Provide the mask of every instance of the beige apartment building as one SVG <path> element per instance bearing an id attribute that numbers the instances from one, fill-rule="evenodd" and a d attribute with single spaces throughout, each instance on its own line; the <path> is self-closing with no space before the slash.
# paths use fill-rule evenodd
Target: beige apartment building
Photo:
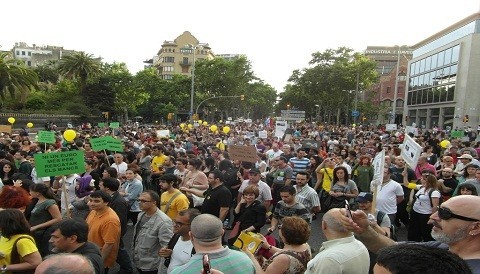
<path id="1" fill-rule="evenodd" d="M 162 78 L 166 80 L 172 79 L 174 74 L 190 75 L 194 66 L 196 61 L 203 59 L 213 59 L 215 56 L 207 43 L 202 43 L 189 32 L 186 31 L 172 41 L 166 41 L 162 44 L 161 48 L 153 59 L 153 66 L 156 67 Z"/>

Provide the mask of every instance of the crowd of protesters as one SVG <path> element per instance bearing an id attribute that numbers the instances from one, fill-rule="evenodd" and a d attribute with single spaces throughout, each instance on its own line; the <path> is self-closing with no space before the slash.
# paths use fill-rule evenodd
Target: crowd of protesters
<path id="1" fill-rule="evenodd" d="M 33 270 L 45 259 L 58 253 L 75 253 L 86 257 L 96 273 L 108 273 L 117 263 L 121 273 L 201 273 L 203 256 L 207 253 L 214 272 L 235 273 L 367 273 L 383 267 L 396 274 L 383 252 L 400 252 L 390 248 L 397 230 L 406 226 L 408 241 L 425 243 L 426 249 L 446 245 L 459 265 L 468 265 L 473 273 L 480 273 L 480 211 L 478 194 L 480 190 L 480 144 L 449 137 L 448 132 L 418 129 L 416 135 L 401 129 L 389 133 L 383 127 L 367 126 L 348 127 L 310 123 L 296 123 L 284 134 L 277 134 L 273 125 L 260 122 L 209 126 L 203 123 L 163 125 L 149 127 L 129 126 L 113 129 L 93 127 L 76 129 L 76 139 L 67 143 L 58 130 L 55 144 L 43 144 L 27 136 L 5 134 L 0 139 L 0 232 L 1 272 L 15 272 Z M 50 177 L 38 177 L 33 155 L 67 150 L 83 150 L 85 157 L 85 173 Z M 260 236 L 263 242 L 257 254 L 235 249 L 234 243 L 242 232 L 259 232 L 267 227 L 268 236 Z M 407 133 L 424 149 L 414 169 L 407 165 L 401 155 L 402 144 Z M 121 139 L 124 145 L 123 151 L 94 151 L 90 139 L 108 135 Z M 312 220 L 321 219 L 321 227 L 326 239 L 315 257 L 309 244 Z M 372 190 L 374 171 L 371 161 L 381 150 L 385 151 L 385 169 L 374 196 Z M 257 150 L 251 161 L 240 160 L 229 150 L 239 146 L 253 146 Z M 453 245 L 468 240 L 469 250 L 455 250 Z M 130 224 L 134 230 L 131 243 L 123 240 Z M 376 253 L 380 250 L 382 265 L 375 266 Z M 457 231 L 446 230 L 454 221 Z M 468 210 L 461 206 L 472 204 Z"/>

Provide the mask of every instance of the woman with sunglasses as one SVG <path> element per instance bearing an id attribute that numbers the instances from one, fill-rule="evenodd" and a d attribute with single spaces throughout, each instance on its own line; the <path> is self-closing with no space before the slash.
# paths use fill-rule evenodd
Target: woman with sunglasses
<path id="1" fill-rule="evenodd" d="M 431 235 L 432 225 L 428 223 L 430 215 L 436 212 L 440 202 L 441 193 L 438 189 L 438 183 L 435 176 L 427 171 L 424 171 L 420 180 L 421 184 L 416 186 L 417 192 L 411 191 L 410 200 L 412 205 L 412 209 L 410 213 L 410 223 L 408 229 L 408 240 L 420 242 L 434 241 Z M 408 183 L 408 179 L 404 179 L 404 185 Z M 403 178 L 407 178 L 405 169 Z"/>

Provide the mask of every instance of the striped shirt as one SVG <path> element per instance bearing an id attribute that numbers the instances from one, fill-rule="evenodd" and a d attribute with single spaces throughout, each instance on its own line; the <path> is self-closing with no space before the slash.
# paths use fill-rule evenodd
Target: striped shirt
<path id="1" fill-rule="evenodd" d="M 289 160 L 289 165 L 292 167 L 293 171 L 293 176 L 292 180 L 295 181 L 296 176 L 297 172 L 302 171 L 306 171 L 308 167 L 310 164 L 310 160 L 306 158 L 298 159 L 300 158 L 294 157 Z"/>
<path id="2" fill-rule="evenodd" d="M 300 187 L 296 184 L 295 188 L 297 192 L 296 195 L 296 200 L 307 208 L 311 214 L 311 212 L 312 208 L 318 206 L 319 208 L 320 204 L 319 197 L 316 191 L 311 187 L 307 185 L 303 186 L 305 187 Z"/>

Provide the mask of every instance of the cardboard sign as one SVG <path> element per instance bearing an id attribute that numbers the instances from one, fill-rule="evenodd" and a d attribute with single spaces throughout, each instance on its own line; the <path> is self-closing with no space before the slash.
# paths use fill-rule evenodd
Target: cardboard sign
<path id="1" fill-rule="evenodd" d="M 37 176 L 41 177 L 45 177 L 61 175 L 65 175 L 85 172 L 84 153 L 83 151 L 65 151 L 67 152 L 62 152 L 34 154 L 35 164 Z"/>
<path id="2" fill-rule="evenodd" d="M 109 127 L 113 129 L 118 128 L 120 127 L 120 123 L 118 122 L 111 122 L 109 126 Z"/>
<path id="3" fill-rule="evenodd" d="M 0 125 L 0 132 L 2 132 L 11 134 L 12 130 L 12 126 L 10 125 Z"/>
<path id="4" fill-rule="evenodd" d="M 39 143 L 54 144 L 56 141 L 55 136 L 55 132 L 51 131 L 39 131 L 37 136 L 37 140 Z"/>
<path id="5" fill-rule="evenodd" d="M 321 146 L 321 142 L 314 140 L 305 140 L 303 141 L 302 142 L 302 148 L 309 149 L 314 149 L 319 150 Z"/>
<path id="6" fill-rule="evenodd" d="M 122 141 L 114 138 L 110 136 L 106 136 L 104 137 L 94 138 L 90 140 L 91 145 L 93 150 L 96 151 L 108 150 L 116 152 L 120 152 L 123 151 L 123 146 Z"/>
<path id="7" fill-rule="evenodd" d="M 413 126 L 406 126 L 405 129 L 406 133 L 411 133 L 415 135 L 413 136 L 418 136 L 418 128 L 417 128 Z"/>
<path id="8" fill-rule="evenodd" d="M 268 135 L 266 130 L 263 130 L 258 132 L 258 137 L 262 139 L 264 139 L 268 138 Z"/>
<path id="9" fill-rule="evenodd" d="M 241 250 L 245 248 L 246 247 L 252 254 L 256 254 L 260 247 L 263 242 L 261 237 L 255 233 L 251 232 L 243 232 L 243 230 L 234 243 L 234 246 L 240 249 Z"/>
<path id="10" fill-rule="evenodd" d="M 156 133 L 157 133 L 157 137 L 162 138 L 162 137 L 169 138 L 170 136 L 170 131 L 168 130 L 157 130 Z"/>
<path id="11" fill-rule="evenodd" d="M 465 136 L 464 131 L 452 131 L 451 133 L 451 137 L 459 138 L 463 138 Z"/>
<path id="12" fill-rule="evenodd" d="M 381 180 L 383 179 L 383 175 L 385 163 L 385 150 L 382 150 L 381 152 L 376 155 L 373 161 L 374 173 L 373 180 L 379 179 Z"/>
<path id="13" fill-rule="evenodd" d="M 274 136 L 279 138 L 283 138 L 283 137 L 288 126 L 288 125 L 287 121 L 276 121 L 275 125 L 275 134 Z"/>
<path id="14" fill-rule="evenodd" d="M 257 151 L 255 147 L 256 146 L 248 146 L 230 145 L 232 146 L 228 146 L 228 150 L 230 157 L 232 160 L 236 160 L 254 163 L 256 162 Z"/>
<path id="15" fill-rule="evenodd" d="M 409 136 L 405 134 L 405 138 L 401 149 L 401 156 L 410 167 L 410 168 L 415 169 L 417 165 L 418 160 L 422 152 L 422 147 L 417 143 Z"/>
<path id="16" fill-rule="evenodd" d="M 393 131 L 397 130 L 397 124 L 386 124 L 385 127 L 386 127 L 386 131 Z"/>

